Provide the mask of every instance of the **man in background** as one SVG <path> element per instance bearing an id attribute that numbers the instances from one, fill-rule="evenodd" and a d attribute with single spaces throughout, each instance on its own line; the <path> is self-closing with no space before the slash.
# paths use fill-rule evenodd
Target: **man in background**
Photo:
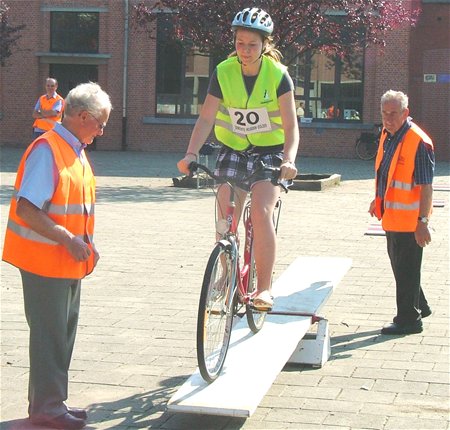
<path id="1" fill-rule="evenodd" d="M 35 120 L 33 124 L 33 138 L 35 139 L 47 131 L 53 129 L 56 123 L 61 123 L 64 105 L 64 100 L 56 91 L 58 87 L 58 83 L 56 79 L 47 77 L 45 87 L 47 93 L 41 96 L 36 103 L 32 116 Z"/>

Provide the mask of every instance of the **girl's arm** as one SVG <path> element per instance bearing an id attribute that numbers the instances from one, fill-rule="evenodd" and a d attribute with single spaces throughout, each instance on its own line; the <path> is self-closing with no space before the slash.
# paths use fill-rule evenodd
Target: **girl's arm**
<path id="1" fill-rule="evenodd" d="M 220 99 L 209 94 L 206 97 L 199 116 L 193 129 L 185 157 L 176 164 L 181 173 L 189 174 L 189 170 L 188 168 L 190 163 L 197 160 L 199 151 L 210 134 L 215 122 L 216 115 L 220 105 Z"/>
<path id="2" fill-rule="evenodd" d="M 285 133 L 284 154 L 283 162 L 281 166 L 282 170 L 281 177 L 284 179 L 294 179 L 297 174 L 297 170 L 295 166 L 295 161 L 299 144 L 299 133 L 298 122 L 296 113 L 294 96 L 292 90 L 279 97 L 280 110 L 283 128 Z"/>

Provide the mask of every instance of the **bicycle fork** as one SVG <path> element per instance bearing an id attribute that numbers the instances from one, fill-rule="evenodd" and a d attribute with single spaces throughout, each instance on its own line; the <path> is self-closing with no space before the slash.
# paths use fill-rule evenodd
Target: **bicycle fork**
<path id="1" fill-rule="evenodd" d="M 239 270 L 238 266 L 239 262 L 238 260 L 239 258 L 237 245 L 233 237 L 229 237 L 224 239 L 219 240 L 218 242 L 223 248 L 228 256 L 228 261 L 222 263 L 231 265 L 231 275 L 230 284 L 227 288 L 227 295 L 225 303 L 226 308 L 225 310 L 227 314 L 234 313 L 233 303 L 234 305 L 234 299 L 238 285 L 238 278 Z"/>

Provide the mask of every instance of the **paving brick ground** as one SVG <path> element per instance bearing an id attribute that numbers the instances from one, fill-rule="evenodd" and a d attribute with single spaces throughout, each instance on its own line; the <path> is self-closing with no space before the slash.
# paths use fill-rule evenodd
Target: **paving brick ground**
<path id="1" fill-rule="evenodd" d="M 101 257 L 97 270 L 83 282 L 81 320 L 70 373 L 70 405 L 89 408 L 89 429 L 264 429 L 449 429 L 449 192 L 437 191 L 434 196 L 445 201 L 445 208 L 436 208 L 432 217 L 433 243 L 426 249 L 423 267 L 423 286 L 434 313 L 424 321 L 424 332 L 416 335 L 391 337 L 379 335 L 380 327 L 390 321 L 395 311 L 395 289 L 386 251 L 385 238 L 364 235 L 370 220 L 367 210 L 373 191 L 372 163 L 355 160 L 303 159 L 298 163 L 304 173 L 339 173 L 343 177 L 340 185 L 320 192 L 292 191 L 285 197 L 280 227 L 275 278 L 299 255 L 351 257 L 354 264 L 322 311 L 330 322 L 332 357 L 322 369 L 303 366 L 287 366 L 281 373 L 253 416 L 247 419 L 168 413 L 165 409 L 169 398 L 196 368 L 195 341 L 196 311 L 200 284 L 206 259 L 213 244 L 213 196 L 211 191 L 174 188 L 170 177 L 176 175 L 175 163 L 178 155 L 111 152 L 91 152 L 98 180 L 98 193 L 96 241 Z M 2 262 L 1 272 L 1 429 L 32 429 L 27 419 L 28 330 L 24 316 L 19 271 Z M 1 236 L 3 240 L 9 200 L 18 160 L 22 150 L 2 148 L 1 183 Z M 449 163 L 437 166 L 436 183 L 450 183 Z"/>

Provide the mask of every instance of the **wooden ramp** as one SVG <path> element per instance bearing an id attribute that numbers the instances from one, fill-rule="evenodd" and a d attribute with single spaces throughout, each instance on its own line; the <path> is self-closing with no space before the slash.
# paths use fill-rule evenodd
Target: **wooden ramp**
<path id="1" fill-rule="evenodd" d="M 228 354 L 222 372 L 213 384 L 207 384 L 201 376 L 198 369 L 184 384 L 170 400 L 167 407 L 169 411 L 176 412 L 246 417 L 251 416 L 278 375 L 295 351 L 297 346 L 312 324 L 312 316 L 301 316 L 269 314 L 261 331 L 257 334 L 253 334 L 248 327 L 245 316 L 233 328 Z M 274 304 L 274 312 L 291 312 L 317 314 L 325 303 L 335 288 L 351 266 L 351 259 L 343 258 L 298 257 L 276 281 L 273 286 Z"/>

